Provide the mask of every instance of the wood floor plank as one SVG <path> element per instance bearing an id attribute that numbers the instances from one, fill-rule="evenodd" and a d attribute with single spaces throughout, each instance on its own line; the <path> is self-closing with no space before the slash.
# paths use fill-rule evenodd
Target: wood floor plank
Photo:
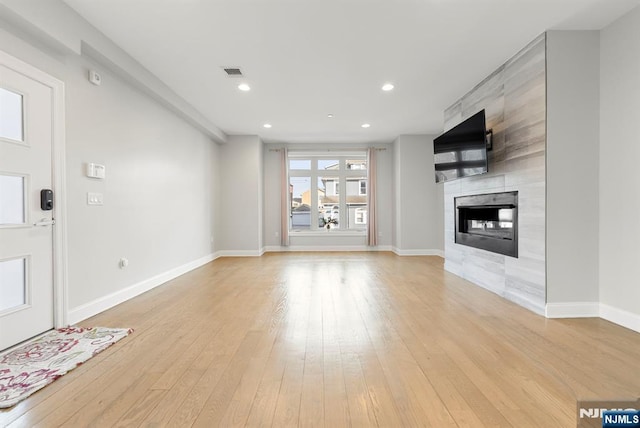
<path id="1" fill-rule="evenodd" d="M 341 427 L 464 426 L 575 427 L 577 399 L 637 399 L 640 395 L 640 334 L 599 319 L 547 320 L 445 271 L 440 257 L 400 257 L 384 252 L 350 253 L 270 253 L 262 257 L 221 258 L 83 322 L 87 326 L 132 327 L 136 332 L 12 408 L 0 410 L 0 426 L 21 427 L 93 426 L 98 427 L 137 427 L 242 426 L 259 427 L 310 426 Z"/>
<path id="2" fill-rule="evenodd" d="M 253 399 L 251 406 L 246 422 L 246 426 L 255 427 L 270 427 L 272 424 L 286 366 L 286 362 L 276 349 L 282 345 L 275 343 L 270 356 Z"/>
<path id="3" fill-rule="evenodd" d="M 180 378 L 169 390 L 158 390 L 150 389 L 151 393 L 159 392 L 163 393 L 162 398 L 157 402 L 155 406 L 138 425 L 128 425 L 131 426 L 156 427 L 167 426 L 198 381 L 204 376 L 204 370 L 188 369 Z"/>
<path id="4" fill-rule="evenodd" d="M 333 287 L 332 296 L 337 332 L 337 339 L 340 352 L 341 362 L 343 366 L 344 380 L 351 425 L 357 427 L 369 427 L 378 426 L 369 390 L 362 367 L 362 355 L 368 352 L 373 352 L 373 347 L 369 339 L 367 331 L 358 311 L 351 298 L 350 291 L 343 287 Z"/>
<path id="5" fill-rule="evenodd" d="M 324 402 L 322 407 L 331 411 L 324 413 L 325 426 L 334 427 L 342 427 L 349 426 L 352 419 L 350 413 L 339 339 L 339 329 L 333 301 L 333 293 L 337 285 L 329 277 L 328 285 L 322 288 L 321 293 L 322 315 L 322 345 L 323 365 L 322 369 L 324 390 L 323 395 Z"/>
<path id="6" fill-rule="evenodd" d="M 258 332 L 260 343 L 258 344 L 245 369 L 241 376 L 240 382 L 231 398 L 226 411 L 220 420 L 220 426 L 229 427 L 240 427 L 246 425 L 258 388 L 272 349 L 274 344 L 275 338 L 265 332 Z M 227 394 L 231 395 L 230 390 Z"/>
<path id="7" fill-rule="evenodd" d="M 239 385 L 243 375 L 248 366 L 260 340 L 261 333 L 256 331 L 250 331 L 244 338 L 222 376 L 210 394 L 201 411 L 192 426 L 205 428 L 208 427 L 219 426 L 222 419 L 226 412 L 234 394 Z"/>
<path id="8" fill-rule="evenodd" d="M 283 426 L 297 426 L 299 422 L 301 395 L 303 379 L 308 327 L 311 289 L 307 286 L 312 283 L 312 273 L 302 265 L 294 265 L 291 269 L 288 285 L 292 301 L 285 323 L 284 342 L 278 351 L 284 360 L 284 369 L 272 422 L 272 426 L 276 427 Z M 303 283 L 308 285 L 304 287 L 299 286 Z"/>
<path id="9" fill-rule="evenodd" d="M 322 280 L 318 277 L 312 288 L 310 298 L 309 319 L 307 329 L 305 354 L 300 405 L 299 425 L 310 427 L 323 427 L 325 422 L 324 405 L 324 373 L 323 366 L 324 362 L 323 347 L 323 328 L 322 301 L 319 287 L 325 285 Z"/>
<path id="10" fill-rule="evenodd" d="M 244 426 L 248 423 L 249 416 L 256 398 L 262 378 L 279 335 L 282 318 L 286 308 L 285 290 L 280 289 L 271 295 L 273 303 L 271 311 L 265 311 L 265 317 L 256 317 L 256 322 L 251 331 L 259 333 L 260 341 L 245 370 L 238 386 L 229 404 L 225 413 L 220 421 L 220 425 L 225 427 Z"/>
<path id="11" fill-rule="evenodd" d="M 371 305 L 370 296 L 362 290 L 362 278 L 355 277 L 348 280 L 357 286 L 353 288 L 353 306 L 359 310 L 361 320 L 366 329 L 372 352 L 365 353 L 360 355 L 361 363 L 373 409 L 378 425 L 383 426 L 403 426 L 403 420 L 406 416 L 401 413 L 403 406 L 402 400 L 395 400 L 394 392 L 390 386 L 389 379 L 385 374 L 380 359 L 380 355 L 376 351 L 381 348 L 376 349 L 381 337 L 378 320 L 379 315 Z"/>
<path id="12" fill-rule="evenodd" d="M 262 374 L 257 377 L 258 385 L 249 409 L 246 421 L 246 426 L 255 427 L 263 427 L 272 426 L 276 408 L 287 363 L 285 356 L 288 343 L 293 337 L 292 333 L 295 323 L 295 318 L 290 317 L 292 301 L 296 301 L 296 293 L 285 285 L 280 285 L 281 295 L 274 300 L 272 316 L 268 321 L 267 337 L 276 336 Z"/>

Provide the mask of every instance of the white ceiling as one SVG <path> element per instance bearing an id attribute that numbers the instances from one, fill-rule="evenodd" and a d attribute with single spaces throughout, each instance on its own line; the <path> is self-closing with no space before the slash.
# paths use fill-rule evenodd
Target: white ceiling
<path id="1" fill-rule="evenodd" d="M 69 5 L 157 76 L 227 134 L 258 134 L 267 142 L 390 142 L 399 134 L 438 133 L 442 132 L 443 110 L 546 29 L 600 29 L 638 4 L 636 0 L 64 0 Z M 252 91 L 245 93 L 237 90 L 238 80 L 227 77 L 220 66 L 240 66 Z M 396 90 L 387 93 L 380 90 L 384 82 L 393 82 Z M 271 129 L 262 128 L 265 121 L 274 125 Z M 364 122 L 372 124 L 367 130 L 360 127 Z"/>

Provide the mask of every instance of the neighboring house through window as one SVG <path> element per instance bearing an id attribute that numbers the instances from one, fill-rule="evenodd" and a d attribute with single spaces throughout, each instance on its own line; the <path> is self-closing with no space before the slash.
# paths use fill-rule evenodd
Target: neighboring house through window
<path id="1" fill-rule="evenodd" d="M 364 196 L 362 195 L 366 196 L 367 194 L 367 181 L 365 180 L 360 180 L 359 183 L 359 195 Z"/>

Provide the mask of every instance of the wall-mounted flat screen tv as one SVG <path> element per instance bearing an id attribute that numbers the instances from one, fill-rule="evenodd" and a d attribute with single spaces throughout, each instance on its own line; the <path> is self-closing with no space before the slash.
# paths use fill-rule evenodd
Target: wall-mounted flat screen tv
<path id="1" fill-rule="evenodd" d="M 488 163 L 486 137 L 485 110 L 482 110 L 438 137 L 434 141 L 435 178 L 437 183 L 480 174 L 488 173 Z"/>

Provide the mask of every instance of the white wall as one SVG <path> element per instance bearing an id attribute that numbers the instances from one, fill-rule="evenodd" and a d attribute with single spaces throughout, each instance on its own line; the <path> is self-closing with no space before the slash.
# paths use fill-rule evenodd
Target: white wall
<path id="1" fill-rule="evenodd" d="M 72 308 L 103 296 L 125 286 L 145 280 L 160 273 L 210 254 L 212 231 L 211 223 L 213 197 L 212 193 L 214 144 L 208 138 L 156 103 L 120 81 L 110 73 L 103 72 L 103 84 L 99 87 L 90 84 L 86 78 L 88 62 L 72 60 L 66 81 L 67 123 L 67 192 L 69 252 L 69 295 Z M 107 178 L 101 182 L 83 177 L 83 165 L 89 161 L 106 165 Z M 88 191 L 104 193 L 105 207 L 90 207 L 85 204 Z M 126 270 L 117 269 L 119 257 L 128 257 L 130 264 Z"/>
<path id="2" fill-rule="evenodd" d="M 263 143 L 258 136 L 229 136 L 226 144 L 220 146 L 220 153 L 221 161 L 219 170 L 220 190 L 220 197 L 217 202 L 220 206 L 220 215 L 219 248 L 223 255 L 237 255 L 256 256 L 261 254 L 263 235 L 262 224 L 263 162 L 262 147 Z"/>
<path id="3" fill-rule="evenodd" d="M 41 45 L 46 46 L 48 51 L 66 55 L 81 55 L 90 56 L 99 61 L 103 67 L 112 69 L 122 78 L 130 82 L 142 91 L 204 133 L 217 142 L 226 142 L 226 135 L 154 75 L 140 65 L 138 61 L 129 55 L 89 23 L 61 0 L 0 0 L 0 18 L 4 27 L 13 26 Z"/>
<path id="4" fill-rule="evenodd" d="M 394 200 L 394 153 L 392 144 L 378 144 L 374 147 L 385 148 L 376 152 L 377 180 L 377 210 L 378 234 L 377 241 L 378 247 L 386 249 L 391 249 L 393 245 L 393 222 Z"/>
<path id="5" fill-rule="evenodd" d="M 573 315 L 597 315 L 598 287 L 599 161 L 599 31 L 548 31 L 547 36 L 547 156 L 546 160 L 547 204 L 547 238 L 547 304 L 563 303 L 559 308 L 568 309 L 567 303 L 579 303 L 588 312 L 581 314 L 574 311 Z M 594 304 L 590 306 L 583 306 L 586 301 Z"/>
<path id="6" fill-rule="evenodd" d="M 37 48 L 23 40 L 19 29 L 12 28 L 14 34 L 0 29 L 0 49 L 51 74 L 65 82 L 66 94 L 66 155 L 68 234 L 68 298 L 73 320 L 100 310 L 119 299 L 120 295 L 153 277 L 211 255 L 215 196 L 215 165 L 218 148 L 209 138 L 161 105 L 89 59 L 72 53 L 65 55 L 50 50 L 36 42 Z M 103 182 L 89 179 L 82 174 L 85 162 L 94 162 L 106 165 L 106 178 Z M 104 206 L 86 206 L 86 195 L 88 191 L 104 193 Z M 103 83 L 100 87 L 89 84 L 86 71 L 93 67 L 102 73 Z M 129 268 L 122 270 L 117 268 L 120 257 L 129 258 Z"/>
<path id="7" fill-rule="evenodd" d="M 281 193 L 280 184 L 281 152 L 267 145 L 264 149 L 264 221 L 263 229 L 264 233 L 264 244 L 266 248 L 272 248 L 279 247 L 281 242 L 280 231 L 280 203 Z"/>
<path id="8" fill-rule="evenodd" d="M 258 225 L 258 248 L 261 253 L 264 252 L 264 199 L 265 187 L 264 182 L 265 176 L 264 165 L 265 147 L 261 140 L 258 149 L 259 153 L 258 166 L 258 177 L 259 181 L 258 186 L 258 219 L 257 217 Z"/>
<path id="9" fill-rule="evenodd" d="M 600 187 L 600 271 L 599 276 L 601 301 L 605 316 L 612 315 L 620 322 L 640 330 L 640 223 L 639 219 L 640 205 L 640 95 L 640 8 L 636 8 L 601 32 L 600 57 Z"/>
<path id="10" fill-rule="evenodd" d="M 435 184 L 435 175 L 433 159 L 433 140 L 435 136 L 427 135 L 400 135 L 394 143 L 394 184 L 395 192 L 394 247 L 396 252 L 401 255 L 426 254 L 443 254 L 444 248 L 444 225 L 443 186 Z"/>
<path id="11" fill-rule="evenodd" d="M 327 234 L 319 234 L 315 236 L 290 236 L 290 248 L 280 248 L 280 170 L 281 166 L 280 153 L 274 149 L 283 145 L 267 144 L 264 150 L 264 240 L 266 249 L 271 251 L 278 250 L 333 249 L 352 250 L 366 250 L 366 236 L 344 236 L 339 233 Z M 385 149 L 377 151 L 378 215 L 378 249 L 390 250 L 392 243 L 393 187 L 393 152 L 391 144 L 376 144 L 375 147 Z M 340 144 L 321 145 L 305 144 L 301 145 L 289 144 L 289 149 L 311 149 L 318 148 L 325 149 L 329 148 L 340 149 Z M 364 144 L 363 149 L 368 148 Z"/>

